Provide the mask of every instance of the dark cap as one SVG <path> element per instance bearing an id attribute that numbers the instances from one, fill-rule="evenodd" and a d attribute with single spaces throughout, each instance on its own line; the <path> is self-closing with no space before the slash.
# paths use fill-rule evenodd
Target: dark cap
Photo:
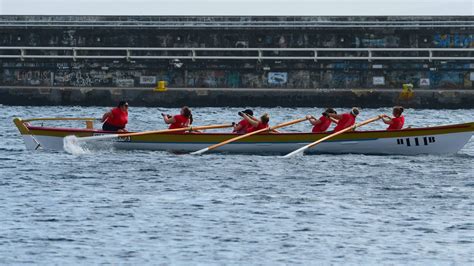
<path id="1" fill-rule="evenodd" d="M 128 106 L 128 102 L 126 101 L 121 101 L 118 103 L 118 107 L 127 106 Z"/>
<path id="2" fill-rule="evenodd" d="M 337 113 L 333 108 L 327 108 L 322 114 L 326 116 L 326 115 L 330 113 L 334 114 L 338 114 Z"/>
<path id="3" fill-rule="evenodd" d="M 246 109 L 246 110 L 239 112 L 240 117 L 242 112 L 243 113 L 244 113 L 248 115 L 253 116 L 253 111 L 249 109 Z"/>

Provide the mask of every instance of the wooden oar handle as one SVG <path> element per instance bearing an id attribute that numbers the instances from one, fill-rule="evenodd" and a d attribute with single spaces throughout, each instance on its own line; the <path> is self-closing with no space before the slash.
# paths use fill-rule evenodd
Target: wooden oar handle
<path id="1" fill-rule="evenodd" d="M 308 145 L 307 144 L 307 148 L 310 148 L 328 139 L 349 131 L 354 130 L 357 128 L 375 121 L 381 119 L 381 116 L 377 116 L 377 117 L 372 118 L 364 121 L 362 122 L 349 127 L 341 130 L 323 138 L 319 140 Z"/>
<path id="2" fill-rule="evenodd" d="M 201 154 L 209 150 L 211 150 L 222 146 L 232 142 L 254 135 L 267 131 L 269 131 L 294 124 L 307 120 L 307 118 L 301 118 L 303 119 L 299 119 L 287 122 L 271 127 L 269 127 L 251 132 L 243 135 L 238 136 L 222 142 L 220 143 L 215 144 L 208 147 L 192 153 L 190 154 Z"/>
<path id="3" fill-rule="evenodd" d="M 191 129 L 196 130 L 214 129 L 232 127 L 232 124 L 225 124 L 221 125 L 216 125 L 202 126 L 190 127 L 171 129 L 162 130 L 150 131 L 127 133 L 111 134 L 98 136 L 84 137 L 78 138 L 78 141 L 90 141 L 94 140 L 111 139 L 118 137 L 141 136 L 141 135 L 156 134 L 170 133 L 177 132 L 186 131 Z"/>
<path id="4" fill-rule="evenodd" d="M 302 119 L 298 119 L 291 121 L 280 124 L 269 128 L 269 131 L 272 130 L 287 126 L 302 122 L 306 120 L 308 120 L 308 118 L 300 118 Z"/>
<path id="5" fill-rule="evenodd" d="M 287 122 L 271 127 L 269 127 L 251 132 L 244 135 L 239 136 L 223 142 L 213 145 L 207 148 L 212 149 L 222 146 L 228 143 L 248 137 L 254 135 L 267 131 L 269 131 L 287 126 L 297 123 L 307 120 L 306 118 L 302 118 L 304 119 L 299 119 Z"/>
<path id="6" fill-rule="evenodd" d="M 383 115 L 378 115 L 378 116 L 367 120 L 357 124 L 353 126 L 354 128 L 352 129 L 355 129 L 362 126 L 378 120 L 383 118 Z"/>
<path id="7" fill-rule="evenodd" d="M 372 118 L 362 122 L 349 127 L 339 131 L 331 134 L 316 141 L 312 143 L 306 145 L 296 150 L 289 153 L 282 157 L 286 158 L 290 157 L 314 146 L 324 141 L 349 131 L 354 130 L 354 129 L 375 121 L 381 119 L 382 117 L 380 114 L 379 116 Z"/>

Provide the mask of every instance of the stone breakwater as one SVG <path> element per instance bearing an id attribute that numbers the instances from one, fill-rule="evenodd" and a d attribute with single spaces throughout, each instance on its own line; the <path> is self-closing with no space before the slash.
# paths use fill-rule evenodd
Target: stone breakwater
<path id="1" fill-rule="evenodd" d="M 237 88 L 233 89 L 217 88 L 171 88 L 163 92 L 156 91 L 151 88 L 114 88 L 40 87 L 0 87 L 0 104 L 6 105 L 57 106 L 114 106 L 120 100 L 124 99 L 134 106 L 145 106 L 178 107 L 184 105 L 195 107 L 239 107 L 248 106 L 275 107 L 279 106 L 284 107 L 345 107 L 358 106 L 368 108 L 386 107 L 397 105 L 414 108 L 451 109 L 474 108 L 474 90 L 429 90 L 415 89 L 412 95 L 404 95 L 400 89 L 255 89 Z"/>

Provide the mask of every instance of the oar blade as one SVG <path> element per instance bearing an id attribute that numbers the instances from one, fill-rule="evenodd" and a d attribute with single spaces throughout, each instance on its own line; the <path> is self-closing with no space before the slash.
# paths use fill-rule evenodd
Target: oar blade
<path id="1" fill-rule="evenodd" d="M 281 157 L 285 158 L 288 158 L 300 153 L 307 149 L 308 145 L 307 145 L 305 146 L 304 146 L 298 149 L 287 154 Z"/>
<path id="2" fill-rule="evenodd" d="M 209 149 L 207 146 L 206 148 L 196 151 L 189 153 L 192 155 L 201 155 L 203 153 L 208 151 Z"/>

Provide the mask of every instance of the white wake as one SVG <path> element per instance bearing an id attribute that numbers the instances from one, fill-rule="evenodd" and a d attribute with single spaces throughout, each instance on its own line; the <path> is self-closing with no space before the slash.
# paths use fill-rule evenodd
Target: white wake
<path id="1" fill-rule="evenodd" d="M 91 152 L 90 151 L 87 147 L 84 146 L 87 145 L 83 142 L 81 143 L 76 136 L 72 135 L 64 137 L 63 140 L 63 147 L 66 152 L 75 155 L 87 154 Z"/>

